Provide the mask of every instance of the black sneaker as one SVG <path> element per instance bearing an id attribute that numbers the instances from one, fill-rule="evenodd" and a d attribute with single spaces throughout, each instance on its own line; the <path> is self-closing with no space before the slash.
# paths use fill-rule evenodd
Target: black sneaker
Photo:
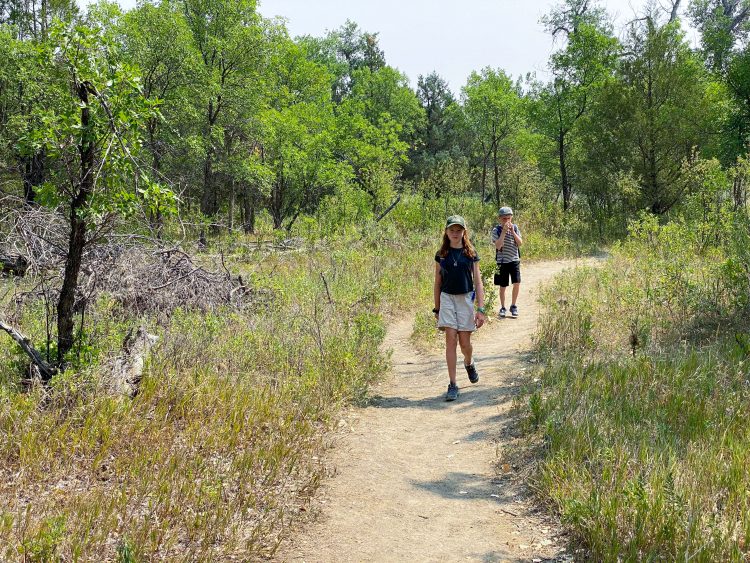
<path id="1" fill-rule="evenodd" d="M 518 309 L 516 305 L 511 305 L 510 308 L 511 317 L 516 318 L 518 317 Z"/>
<path id="2" fill-rule="evenodd" d="M 505 307 L 501 307 L 498 314 L 500 318 L 505 318 L 506 316 L 506 311 Z"/>
<path id="3" fill-rule="evenodd" d="M 473 385 L 479 381 L 479 375 L 476 369 L 474 362 L 470 365 L 464 365 L 467 372 L 470 381 Z"/>
<path id="4" fill-rule="evenodd" d="M 459 390 L 457 384 L 451 383 L 450 382 L 447 392 L 445 401 L 453 401 L 457 399 L 459 394 Z"/>

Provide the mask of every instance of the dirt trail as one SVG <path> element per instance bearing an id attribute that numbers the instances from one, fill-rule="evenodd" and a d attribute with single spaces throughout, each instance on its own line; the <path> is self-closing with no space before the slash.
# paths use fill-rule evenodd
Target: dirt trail
<path id="1" fill-rule="evenodd" d="M 413 319 L 404 319 L 390 328 L 385 345 L 393 350 L 393 377 L 373 390 L 375 398 L 371 406 L 350 411 L 340 422 L 341 433 L 326 463 L 335 469 L 335 475 L 324 483 L 311 509 L 318 516 L 277 553 L 277 561 L 333 562 L 364 561 L 541 561 L 555 559 L 561 552 L 554 539 L 556 529 L 532 511 L 524 485 L 514 478 L 515 468 L 506 475 L 498 474 L 498 453 L 511 442 L 506 428 L 510 421 L 509 412 L 524 365 L 521 353 L 529 348 L 538 315 L 538 286 L 577 261 L 558 261 L 524 265 L 518 319 L 494 320 L 477 332 L 473 340 L 480 382 L 472 386 L 459 364 L 460 399 L 449 404 L 443 400 L 447 385 L 447 372 L 441 350 L 429 355 L 415 353 L 409 339 Z"/>

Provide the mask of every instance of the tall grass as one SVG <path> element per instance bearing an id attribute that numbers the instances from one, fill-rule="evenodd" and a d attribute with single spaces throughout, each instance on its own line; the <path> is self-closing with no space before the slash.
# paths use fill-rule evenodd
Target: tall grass
<path id="1" fill-rule="evenodd" d="M 317 486 L 323 469 L 319 461 L 325 430 L 342 404 L 365 400 L 368 384 L 385 372 L 389 361 L 380 347 L 384 334 L 384 316 L 406 306 L 423 292 L 410 255 L 399 246 L 373 239 L 332 245 L 281 256 L 227 256 L 227 261 L 271 295 L 251 313 L 176 311 L 166 323 L 130 318 L 105 298 L 92 308 L 87 339 L 93 351 L 78 367 L 53 380 L 51 387 L 22 392 L 17 383 L 22 358 L 10 339 L 0 339 L 0 371 L 5 375 L 0 394 L 0 560 L 100 560 L 126 553 L 134 560 L 167 559 L 200 560 L 251 559 L 272 553 L 281 535 Z M 132 401 L 109 396 L 100 381 L 106 376 L 106 359 L 116 351 L 129 325 L 145 321 L 161 338 L 149 361 L 139 395 Z M 21 328 L 37 342 L 42 341 L 45 327 L 31 308 L 20 316 Z"/>
<path id="2" fill-rule="evenodd" d="M 544 455 L 537 484 L 540 491 L 557 509 L 575 538 L 588 549 L 588 558 L 607 561 L 642 560 L 746 561 L 750 554 L 750 429 L 750 339 L 748 331 L 750 279 L 750 234 L 745 216 L 729 214 L 709 244 L 703 244 L 705 232 L 694 224 L 675 222 L 662 227 L 650 220 L 636 224 L 628 241 L 614 249 L 612 258 L 603 268 L 578 270 L 563 276 L 545 292 L 537 344 L 547 362 L 540 374 L 540 385 L 531 391 L 526 412 L 528 426 L 542 439 Z"/>
<path id="3" fill-rule="evenodd" d="M 17 561 L 255 560 L 272 554 L 320 482 L 325 434 L 343 404 L 366 401 L 368 385 L 388 369 L 388 355 L 381 347 L 388 319 L 410 310 L 431 308 L 433 260 L 443 229 L 445 207 L 416 196 L 407 197 L 380 223 L 345 195 L 327 202 L 317 217 L 301 217 L 290 233 L 305 240 L 297 252 L 270 253 L 253 238 L 236 233 L 210 240 L 206 254 L 222 254 L 225 266 L 245 280 L 261 298 L 249 311 L 219 310 L 207 314 L 183 309 L 158 318 L 136 318 L 106 294 L 88 308 L 86 328 L 76 349 L 74 365 L 47 386 L 24 388 L 20 384 L 26 359 L 9 338 L 0 338 L 0 560 Z M 160 338 L 148 361 L 139 393 L 133 400 L 111 396 L 105 384 L 110 364 L 128 329 L 142 323 Z M 450 212 L 466 214 L 482 255 L 487 276 L 492 270 L 485 242 L 496 211 L 472 198 L 453 201 Z M 45 304 L 30 300 L 13 319 L 36 345 L 46 340 Z M 259 238 L 279 240 L 291 235 L 268 231 L 266 219 L 259 217 Z"/>

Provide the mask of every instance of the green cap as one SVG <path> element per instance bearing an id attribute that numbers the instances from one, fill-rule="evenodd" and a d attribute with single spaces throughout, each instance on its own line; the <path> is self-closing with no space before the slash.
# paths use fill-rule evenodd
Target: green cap
<path id="1" fill-rule="evenodd" d="M 449 228 L 453 225 L 458 225 L 465 229 L 465 221 L 463 217 L 459 215 L 453 215 L 448 217 L 445 228 Z"/>

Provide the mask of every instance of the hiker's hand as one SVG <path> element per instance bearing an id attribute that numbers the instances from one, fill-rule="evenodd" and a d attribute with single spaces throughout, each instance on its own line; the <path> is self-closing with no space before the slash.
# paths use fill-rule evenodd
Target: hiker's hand
<path id="1" fill-rule="evenodd" d="M 481 327 L 484 323 L 486 318 L 484 314 L 480 312 L 476 312 L 475 315 L 475 322 L 477 329 Z"/>

